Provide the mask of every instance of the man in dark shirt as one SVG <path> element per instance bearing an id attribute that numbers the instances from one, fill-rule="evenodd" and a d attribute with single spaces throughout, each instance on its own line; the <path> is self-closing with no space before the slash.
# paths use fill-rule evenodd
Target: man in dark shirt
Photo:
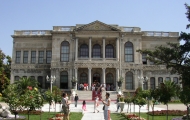
<path id="1" fill-rule="evenodd" d="M 75 107 L 77 107 L 77 103 L 78 99 L 79 99 L 77 93 L 74 98 L 75 103 Z"/>

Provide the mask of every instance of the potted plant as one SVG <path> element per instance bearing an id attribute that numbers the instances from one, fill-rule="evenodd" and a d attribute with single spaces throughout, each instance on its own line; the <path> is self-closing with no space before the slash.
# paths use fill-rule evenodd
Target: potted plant
<path id="1" fill-rule="evenodd" d="M 124 101 L 124 97 L 123 96 L 119 98 L 119 104 L 121 109 L 121 113 L 123 111 L 125 102 Z"/>

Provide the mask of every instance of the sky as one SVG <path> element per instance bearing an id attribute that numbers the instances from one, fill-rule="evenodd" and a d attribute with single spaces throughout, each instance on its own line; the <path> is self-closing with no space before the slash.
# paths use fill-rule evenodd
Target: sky
<path id="1" fill-rule="evenodd" d="M 10 36 L 14 34 L 14 30 L 52 30 L 54 26 L 74 26 L 77 24 L 87 24 L 97 20 L 107 24 L 117 24 L 120 26 L 136 27 L 140 27 L 142 31 L 154 31 L 177 32 L 190 32 L 190 30 L 185 28 L 187 24 L 189 24 L 185 14 L 186 10 L 184 4 L 186 3 L 190 5 L 190 0 L 0 0 L 0 49 L 7 55 L 12 56 L 13 40 L 14 39 Z"/>

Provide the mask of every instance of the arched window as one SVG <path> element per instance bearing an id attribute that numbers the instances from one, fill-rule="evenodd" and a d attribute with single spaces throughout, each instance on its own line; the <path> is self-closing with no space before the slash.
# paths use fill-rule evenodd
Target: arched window
<path id="1" fill-rule="evenodd" d="M 106 75 L 106 84 L 110 84 L 110 85 L 114 83 L 113 78 L 113 74 L 109 73 Z"/>
<path id="2" fill-rule="evenodd" d="M 32 80 L 35 80 L 35 76 L 30 76 L 31 81 Z"/>
<path id="3" fill-rule="evenodd" d="M 88 83 L 87 74 L 83 72 L 83 73 L 80 74 L 80 83 Z"/>
<path id="4" fill-rule="evenodd" d="M 66 71 L 62 71 L 64 72 L 61 72 L 60 77 L 60 89 L 68 89 L 68 73 Z"/>
<path id="5" fill-rule="evenodd" d="M 131 42 L 127 42 L 125 45 L 125 62 L 133 62 L 134 60 L 134 54 L 133 51 L 134 53 L 133 48 L 133 44 Z"/>
<path id="6" fill-rule="evenodd" d="M 17 81 L 21 78 L 19 76 L 15 76 L 14 79 L 14 81 Z"/>
<path id="7" fill-rule="evenodd" d="M 158 79 L 158 87 L 162 82 L 163 84 L 163 79 L 164 78 L 160 77 Z"/>
<path id="8" fill-rule="evenodd" d="M 80 57 L 84 58 L 88 58 L 89 51 L 88 46 L 89 45 L 83 44 L 80 46 Z"/>
<path id="9" fill-rule="evenodd" d="M 155 79 L 156 78 L 152 77 L 150 79 L 150 89 L 155 89 Z"/>
<path id="10" fill-rule="evenodd" d="M 106 51 L 105 55 L 107 55 L 104 57 L 109 58 L 114 58 L 114 49 L 113 45 L 109 44 L 107 46 L 106 44 L 105 53 Z"/>
<path id="11" fill-rule="evenodd" d="M 176 77 L 174 77 L 173 80 L 174 83 L 178 84 L 178 78 Z"/>
<path id="12" fill-rule="evenodd" d="M 171 81 L 171 78 L 170 77 L 166 77 L 165 81 Z"/>
<path id="13" fill-rule="evenodd" d="M 133 73 L 131 72 L 127 72 L 125 78 L 126 87 L 124 87 L 128 90 L 133 90 Z"/>
<path id="14" fill-rule="evenodd" d="M 69 60 L 69 43 L 67 41 L 63 41 L 61 44 L 61 58 L 60 56 L 61 62 L 68 62 Z"/>
<path id="15" fill-rule="evenodd" d="M 93 54 L 93 58 L 100 58 L 101 56 L 101 46 L 99 44 L 95 44 L 93 47 L 93 51 L 92 52 Z"/>
<path id="16" fill-rule="evenodd" d="M 42 76 L 38 76 L 37 80 L 39 84 L 38 83 L 38 87 L 42 88 L 43 82 L 43 77 Z"/>

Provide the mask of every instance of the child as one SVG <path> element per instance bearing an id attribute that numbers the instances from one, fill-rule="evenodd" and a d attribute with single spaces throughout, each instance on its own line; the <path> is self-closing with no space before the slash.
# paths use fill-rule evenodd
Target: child
<path id="1" fill-rule="evenodd" d="M 82 104 L 84 104 L 82 106 L 82 110 L 85 111 L 86 111 L 86 104 L 85 99 Z"/>

